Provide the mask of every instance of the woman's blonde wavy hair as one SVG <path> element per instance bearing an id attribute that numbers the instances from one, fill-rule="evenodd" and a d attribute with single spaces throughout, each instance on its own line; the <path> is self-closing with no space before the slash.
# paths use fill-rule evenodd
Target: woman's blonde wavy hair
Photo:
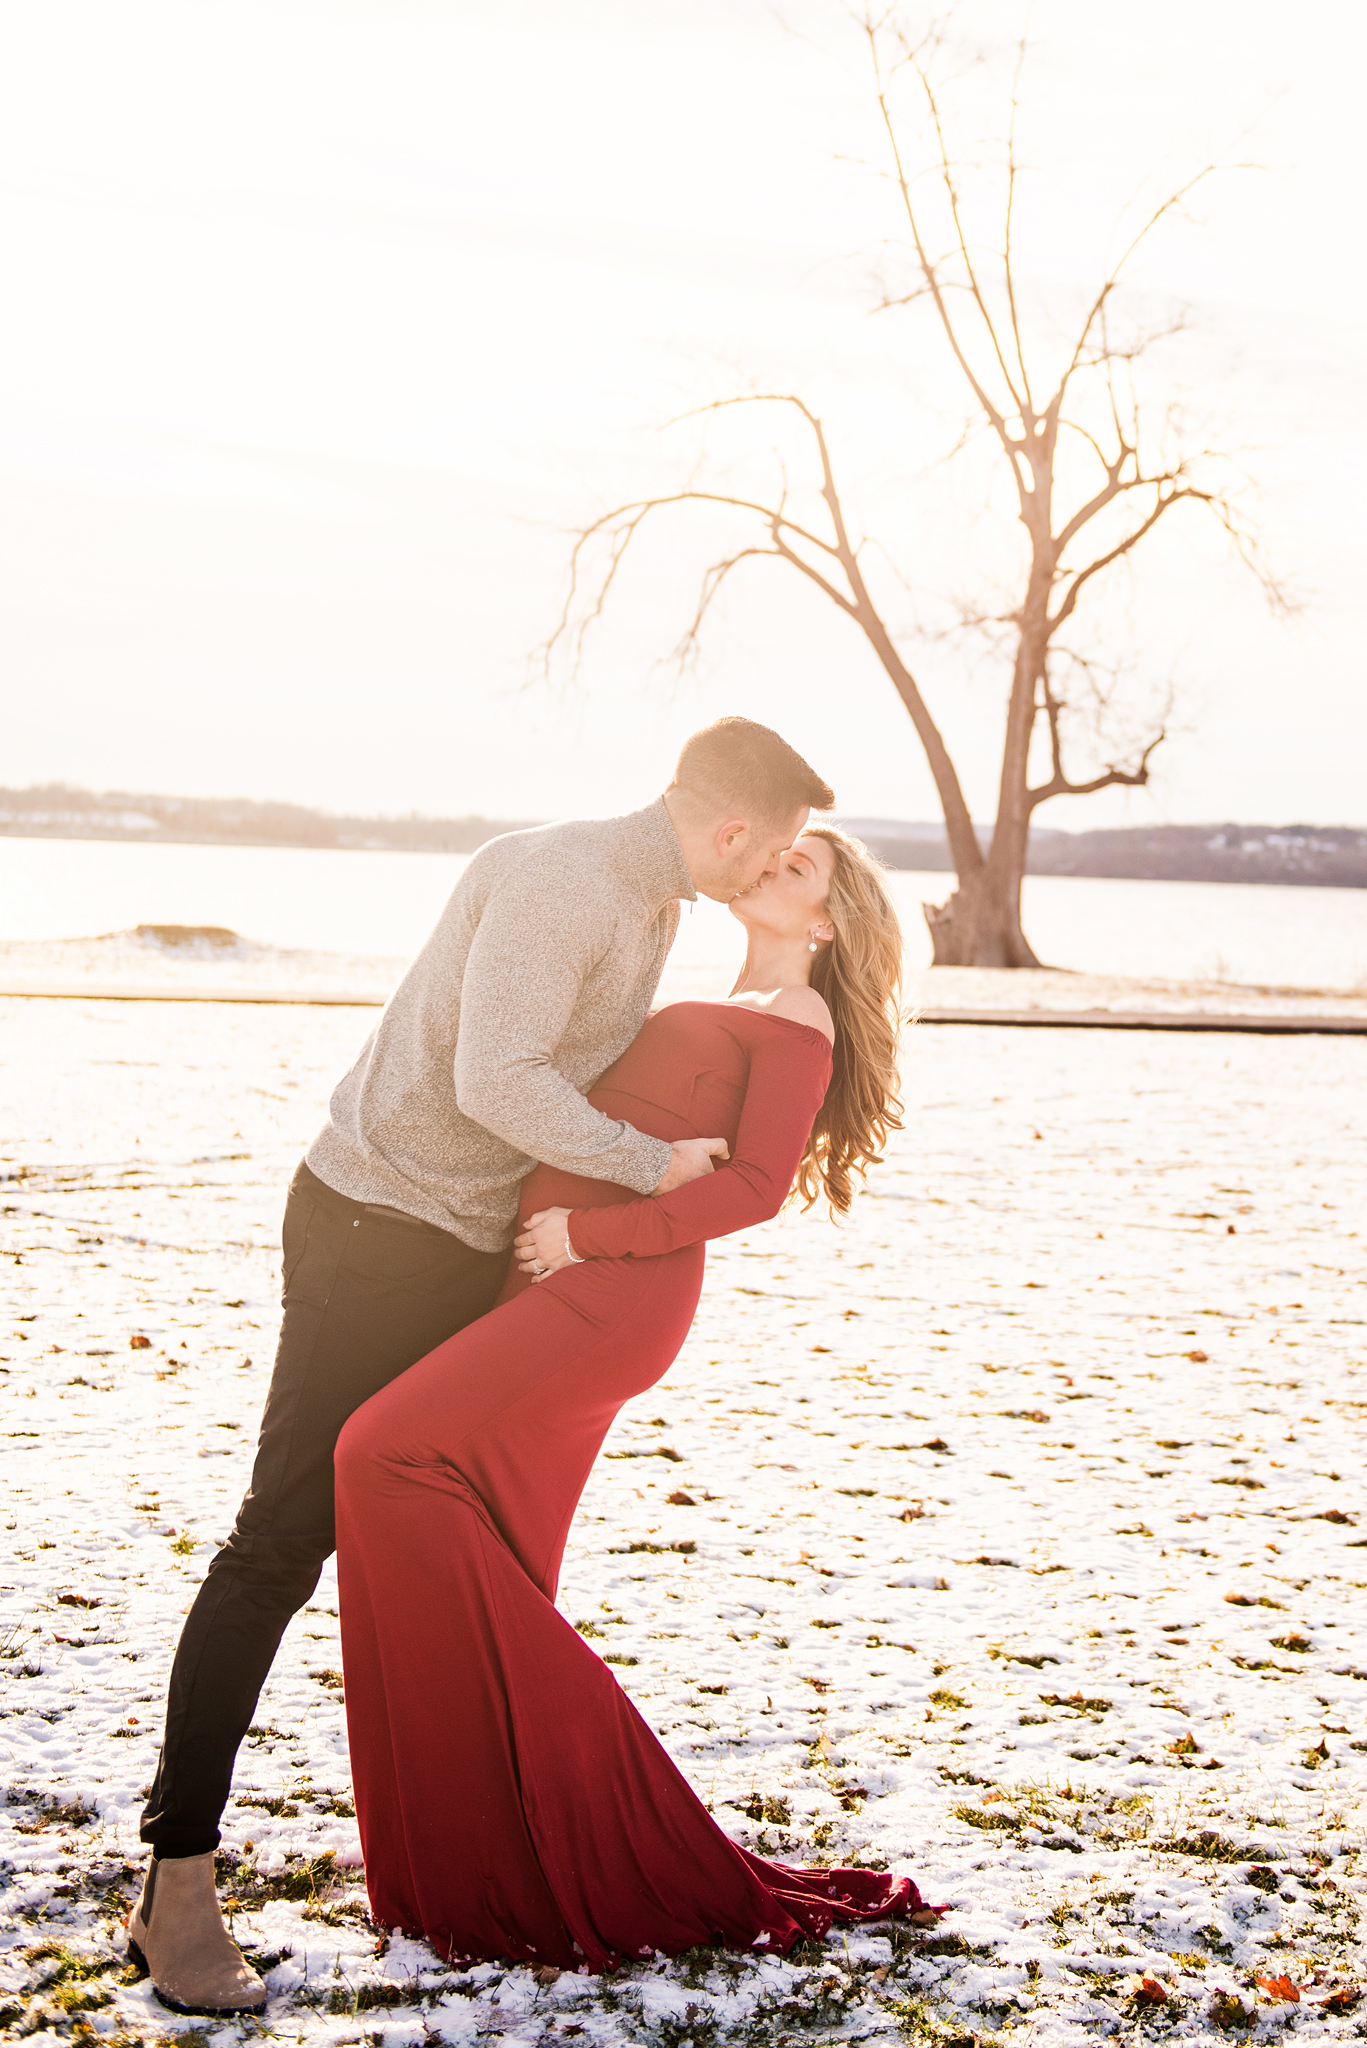
<path id="1" fill-rule="evenodd" d="M 797 1171 L 794 1192 L 809 1209 L 824 1192 L 833 1213 L 847 1213 L 854 1195 L 853 1178 L 881 1160 L 888 1135 L 902 1127 L 898 1061 L 903 941 L 900 925 L 880 868 L 862 843 L 829 825 L 812 823 L 801 836 L 822 838 L 832 850 L 834 865 L 825 908 L 835 935 L 813 964 L 811 983 L 828 1004 L 835 1027 L 832 1079 Z"/>

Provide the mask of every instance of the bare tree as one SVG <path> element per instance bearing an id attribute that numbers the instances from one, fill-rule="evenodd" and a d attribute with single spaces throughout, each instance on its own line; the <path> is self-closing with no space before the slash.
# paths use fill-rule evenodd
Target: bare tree
<path id="1" fill-rule="evenodd" d="M 1092 665 L 1062 638 L 1084 599 L 1180 505 L 1196 506 L 1219 522 L 1274 604 L 1284 600 L 1259 560 L 1254 533 L 1241 509 L 1234 466 L 1210 447 L 1185 445 L 1179 414 L 1142 397 L 1135 366 L 1180 320 L 1147 330 L 1119 317 L 1118 291 L 1135 251 L 1216 168 L 1208 164 L 1149 210 L 1098 285 L 1061 350 L 1028 343 L 1013 235 L 1021 175 L 1016 127 L 1025 44 L 1018 51 L 1008 123 L 989 188 L 996 236 L 984 241 L 970 228 L 968 185 L 982 185 L 952 154 L 939 79 L 949 45 L 947 15 L 914 37 L 897 5 L 852 15 L 866 48 L 890 181 L 898 200 L 907 288 L 884 288 L 881 309 L 919 304 L 927 309 L 972 398 L 972 414 L 957 450 L 985 431 L 1005 472 L 1026 539 L 1017 589 L 1004 608 L 967 613 L 963 622 L 995 633 L 1011 663 L 995 827 L 986 850 L 980 845 L 950 753 L 912 670 L 870 589 L 862 563 L 868 541 L 851 535 L 823 422 L 796 393 L 756 391 L 701 407 L 703 417 L 735 407 L 789 407 L 808 438 L 821 510 L 801 518 L 783 471 L 776 491 L 751 497 L 691 480 L 675 491 L 619 504 L 577 532 L 565 609 L 545 654 L 566 649 L 577 664 L 589 629 L 601 616 L 627 552 L 645 525 L 679 506 L 728 508 L 753 529 L 708 569 L 675 657 L 687 664 L 718 592 L 741 564 L 764 557 L 781 561 L 813 585 L 863 632 L 913 721 L 939 794 L 958 886 L 945 904 L 925 907 L 937 965 L 1027 967 L 1039 964 L 1022 930 L 1019 899 L 1035 809 L 1054 797 L 1143 784 L 1165 729 L 1158 720 L 1112 759 L 1079 774 L 1065 756 L 1103 730 L 1086 712 L 1105 700 Z M 916 109 L 909 120 L 901 104 L 909 91 Z"/>

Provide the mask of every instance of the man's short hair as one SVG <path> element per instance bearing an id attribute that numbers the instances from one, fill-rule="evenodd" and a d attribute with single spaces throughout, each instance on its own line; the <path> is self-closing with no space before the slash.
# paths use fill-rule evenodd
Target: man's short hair
<path id="1" fill-rule="evenodd" d="M 725 814 L 777 823 L 786 822 L 799 808 L 830 809 L 835 801 L 831 788 L 781 736 L 767 727 L 738 716 L 725 716 L 690 737 L 681 751 L 671 788 L 685 792 L 720 815 Z"/>

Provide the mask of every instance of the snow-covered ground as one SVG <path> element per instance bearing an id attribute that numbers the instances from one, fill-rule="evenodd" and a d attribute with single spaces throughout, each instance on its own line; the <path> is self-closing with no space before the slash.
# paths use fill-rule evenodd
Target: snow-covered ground
<path id="1" fill-rule="evenodd" d="M 399 958 L 285 947 L 254 941 L 230 930 L 146 925 L 90 938 L 0 941 L 0 993 L 158 995 L 203 999 L 225 994 L 235 999 L 328 1000 L 348 995 L 366 1003 L 383 1004 L 398 982 L 407 963 Z"/>
<path id="2" fill-rule="evenodd" d="M 384 1004 L 408 964 L 399 957 L 276 946 L 226 930 L 191 937 L 192 928 L 143 926 L 84 939 L 0 940 L 0 996 L 23 993 L 176 999 Z M 921 966 L 908 971 L 906 996 L 915 1013 L 1001 1011 L 1109 1011 L 1351 1018 L 1367 1023 L 1367 989 L 1075 972 L 1048 968 L 1018 972 Z M 700 917 L 686 920 L 661 982 L 661 1001 L 716 995 L 731 986 L 740 961 L 740 933 L 718 905 L 705 904 Z"/>
<path id="3" fill-rule="evenodd" d="M 464 2041 L 695 2044 L 868 2040 L 1086 2042 L 1112 2035 L 1345 2037 L 1361 2031 L 1362 1777 L 1367 1670 L 1362 1430 L 1367 1413 L 1367 1295 L 1362 1274 L 1367 1048 L 1360 1039 L 1253 1039 L 942 1027 L 912 1035 L 908 1127 L 845 1227 L 794 1214 L 714 1249 L 697 1326 L 669 1378 L 622 1417 L 587 1491 L 567 1562 L 562 1606 L 604 1653 L 728 1829 L 769 1854 L 903 1867 L 949 1913 L 935 1935 L 882 1927 L 772 1961 L 707 1952 L 601 1979 L 496 1968 L 451 1973 L 412 1943 L 380 1944 L 366 1923 L 349 1793 L 332 1576 L 289 1634 L 242 1756 L 223 1851 L 237 1934 L 270 1971 L 265 2027 L 176 2021 L 125 1970 L 119 1925 L 140 1868 L 136 1814 L 155 1759 L 163 1685 L 183 1611 L 244 1486 L 274 1338 L 278 1220 L 287 1176 L 374 1013 L 339 1008 L 1 1001 L 5 1339 L 0 1348 L 0 1434 L 6 1465 L 0 1839 L 0 2030 L 141 2040 Z"/>

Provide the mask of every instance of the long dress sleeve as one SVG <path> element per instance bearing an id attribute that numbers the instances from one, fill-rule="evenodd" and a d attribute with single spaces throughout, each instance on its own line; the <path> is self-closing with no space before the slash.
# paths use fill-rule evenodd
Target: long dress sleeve
<path id="1" fill-rule="evenodd" d="M 726 1165 L 666 1195 L 609 1206 L 572 1209 L 568 1225 L 570 1240 L 580 1257 L 652 1257 L 704 1239 L 726 1235 L 776 1216 L 787 1196 L 831 1074 L 831 1050 L 823 1032 L 772 1016 L 756 1034 L 733 1156 Z"/>

